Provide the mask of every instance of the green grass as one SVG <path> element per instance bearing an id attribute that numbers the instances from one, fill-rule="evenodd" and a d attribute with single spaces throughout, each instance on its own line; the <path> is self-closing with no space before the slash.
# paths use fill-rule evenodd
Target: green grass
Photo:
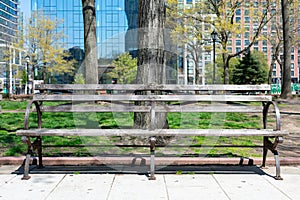
<path id="1" fill-rule="evenodd" d="M 98 154 L 113 153 L 133 153 L 137 151 L 144 153 L 148 153 L 149 149 L 145 148 L 138 149 L 134 148 L 109 147 L 95 147 L 87 145 L 111 145 L 120 144 L 123 142 L 122 138 L 116 137 L 105 138 L 101 137 L 43 137 L 43 145 L 58 146 L 43 149 L 44 156 L 64 156 L 68 155 L 85 156 L 92 156 Z M 168 113 L 168 121 L 171 128 L 199 128 L 203 129 L 216 128 L 226 128 L 230 129 L 237 128 L 261 128 L 261 116 L 257 115 L 251 115 L 236 113 Z M 133 126 L 133 113 L 65 113 L 43 113 L 43 128 L 73 128 L 77 127 L 100 128 L 109 128 L 128 127 Z M 24 113 L 2 113 L 0 116 L 0 155 L 5 156 L 18 156 L 26 153 L 26 145 L 22 143 L 20 137 L 15 136 L 15 132 L 19 129 L 23 129 L 24 123 Z M 158 148 L 157 155 L 163 155 L 166 150 L 175 152 L 176 155 L 182 155 L 186 153 L 197 154 L 204 154 L 207 156 L 214 156 L 218 154 L 229 156 L 261 156 L 251 148 L 233 148 L 229 147 L 221 148 L 215 147 L 207 149 L 205 148 L 192 147 L 187 149 L 165 148 Z M 212 146 L 224 144 L 243 145 L 254 145 L 261 144 L 262 137 L 245 137 L 231 138 L 221 137 L 217 138 L 211 137 L 191 137 L 183 139 L 173 140 L 173 144 L 179 145 L 183 144 L 194 145 L 212 145 Z M 25 110 L 28 101 L 15 102 L 2 100 L 0 104 L 3 110 Z M 29 121 L 29 128 L 37 128 L 36 113 L 31 113 Z M 75 147 L 71 148 L 70 146 L 77 146 L 84 145 L 85 147 L 81 148 Z M 45 105 L 55 105 L 58 103 L 49 103 Z"/>

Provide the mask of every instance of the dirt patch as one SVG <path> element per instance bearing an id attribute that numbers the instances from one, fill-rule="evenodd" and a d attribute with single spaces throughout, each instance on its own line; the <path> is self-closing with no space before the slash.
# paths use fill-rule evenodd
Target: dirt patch
<path id="1" fill-rule="evenodd" d="M 294 102 L 287 102 L 280 104 L 279 103 L 281 115 L 281 125 L 283 130 L 288 130 L 290 134 L 289 135 L 284 137 L 284 142 L 278 146 L 278 149 L 281 157 L 300 157 L 300 102 Z"/>

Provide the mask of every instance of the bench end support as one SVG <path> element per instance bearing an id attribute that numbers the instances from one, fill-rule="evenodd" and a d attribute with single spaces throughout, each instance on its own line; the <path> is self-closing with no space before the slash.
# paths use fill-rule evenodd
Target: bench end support
<path id="1" fill-rule="evenodd" d="M 149 180 L 156 180 L 155 173 L 155 148 L 156 138 L 154 137 L 150 137 L 149 141 L 150 143 L 150 175 Z"/>

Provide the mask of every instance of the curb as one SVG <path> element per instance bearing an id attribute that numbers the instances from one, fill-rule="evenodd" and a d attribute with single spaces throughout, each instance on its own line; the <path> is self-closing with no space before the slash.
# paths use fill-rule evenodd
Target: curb
<path id="1" fill-rule="evenodd" d="M 139 165 L 150 165 L 150 157 L 114 157 L 108 156 L 106 157 L 43 157 L 43 164 L 51 166 L 54 165 L 72 165 L 76 166 L 81 165 L 132 165 L 130 166 Z M 262 158 L 201 158 L 179 157 L 156 157 L 155 160 L 156 165 L 261 165 L 262 161 Z M 26 156 L 22 156 L 20 157 L 0 157 L 0 165 L 22 165 Z M 282 166 L 295 165 L 300 165 L 300 158 L 290 157 L 284 157 L 279 159 Z M 266 165 L 272 166 L 276 165 L 274 159 L 271 157 L 267 158 Z"/>

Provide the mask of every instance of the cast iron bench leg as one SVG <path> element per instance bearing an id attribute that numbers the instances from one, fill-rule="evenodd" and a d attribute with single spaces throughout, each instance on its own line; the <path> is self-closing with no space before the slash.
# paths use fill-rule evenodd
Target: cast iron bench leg
<path id="1" fill-rule="evenodd" d="M 267 151 L 270 150 L 274 155 L 276 170 L 276 174 L 274 178 L 277 180 L 283 180 L 283 179 L 280 174 L 280 163 L 278 151 L 276 150 L 278 143 L 282 143 L 283 141 L 282 137 L 276 137 L 274 142 L 271 142 L 269 139 L 269 137 L 264 137 L 264 147 L 263 160 L 262 167 L 265 167 Z"/>
<path id="2" fill-rule="evenodd" d="M 276 167 L 276 176 L 274 178 L 277 180 L 283 180 L 283 179 L 280 175 L 280 166 L 279 155 L 277 150 L 274 151 L 274 156 Z"/>
<path id="3" fill-rule="evenodd" d="M 150 157 L 150 175 L 149 180 L 156 180 L 155 173 L 155 146 L 156 138 L 154 137 L 150 137 L 150 154 L 151 152 Z"/>
<path id="4" fill-rule="evenodd" d="M 22 179 L 23 180 L 27 180 L 31 178 L 29 175 L 29 169 L 30 161 L 31 153 L 29 152 L 27 152 L 24 166 L 24 173 Z"/>

